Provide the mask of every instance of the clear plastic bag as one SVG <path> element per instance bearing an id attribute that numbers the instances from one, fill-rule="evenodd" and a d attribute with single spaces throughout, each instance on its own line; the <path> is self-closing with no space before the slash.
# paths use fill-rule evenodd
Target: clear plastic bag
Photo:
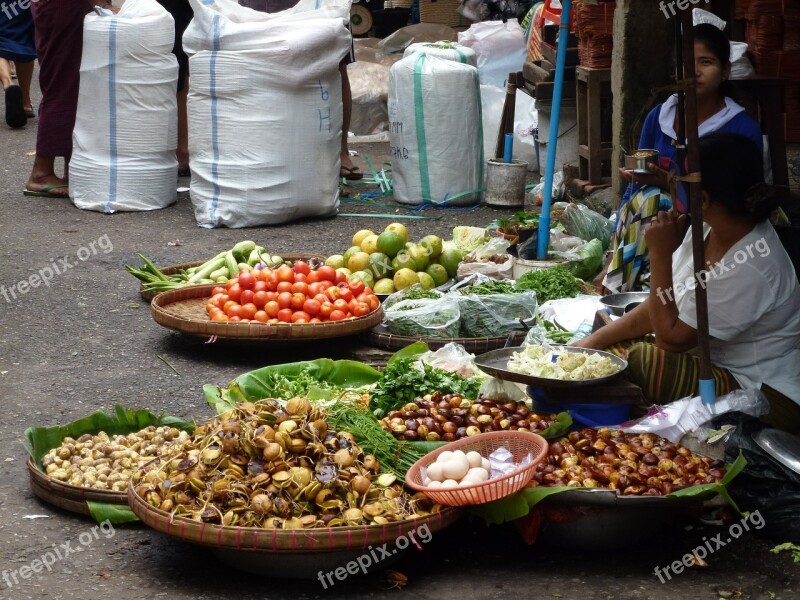
<path id="1" fill-rule="evenodd" d="M 523 402 L 528 400 L 526 393 L 514 382 L 507 381 L 492 377 L 486 380 L 481 386 L 478 393 L 478 397 L 484 397 L 495 401 L 510 402 L 508 401 L 519 402 Z"/>
<path id="2" fill-rule="evenodd" d="M 393 302 L 385 308 L 384 317 L 384 322 L 392 334 L 418 338 L 459 338 L 460 324 L 460 307 L 457 299 L 448 295 L 443 295 L 437 299 L 401 299 Z M 389 303 L 390 297 L 385 303 Z"/>
<path id="3" fill-rule="evenodd" d="M 553 175 L 551 202 L 559 200 L 564 196 L 565 188 L 563 181 L 563 173 L 559 171 Z M 529 202 L 538 205 L 542 205 L 543 201 L 543 195 L 545 182 L 545 178 L 543 176 L 538 184 L 532 188 L 530 195 Z"/>
<path id="4" fill-rule="evenodd" d="M 456 278 L 461 280 L 478 273 L 494 279 L 512 279 L 513 261 L 511 256 L 506 253 L 510 244 L 506 238 L 495 237 L 479 248 L 466 255 L 458 267 Z M 505 262 L 496 262 L 487 259 L 491 257 L 502 257 L 506 257 Z"/>
<path id="5" fill-rule="evenodd" d="M 467 351 L 462 345 L 451 342 L 434 351 L 429 351 L 419 356 L 419 362 L 426 364 L 432 367 L 452 372 L 465 377 L 474 377 L 484 378 L 489 377 L 479 369 L 475 364 L 474 360 L 475 356 Z"/>
<path id="6" fill-rule="evenodd" d="M 564 210 L 561 219 L 568 233 L 573 236 L 576 236 L 587 242 L 597 238 L 602 243 L 604 252 L 607 251 L 610 245 L 613 229 L 610 221 L 598 213 L 584 205 L 580 204 L 569 204 Z"/>
<path id="7" fill-rule="evenodd" d="M 521 328 L 520 319 L 527 321 L 536 318 L 537 306 L 536 293 L 531 291 L 519 293 L 478 295 L 469 293 L 467 287 L 491 280 L 487 277 L 477 274 L 453 286 L 449 294 L 457 298 L 461 314 L 461 330 L 467 337 L 493 337 L 506 336 L 514 330 Z"/>

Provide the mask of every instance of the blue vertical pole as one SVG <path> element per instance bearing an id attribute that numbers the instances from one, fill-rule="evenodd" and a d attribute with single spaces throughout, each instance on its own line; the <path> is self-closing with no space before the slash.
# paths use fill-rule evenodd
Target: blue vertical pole
<path id="1" fill-rule="evenodd" d="M 537 256 L 538 260 L 546 260 L 551 219 L 552 188 L 555 166 L 563 83 L 567 49 L 572 0 L 561 0 L 562 8 L 559 31 L 556 71 L 552 103 L 552 111 L 548 143 L 548 149 L 541 215 L 539 221 Z"/>

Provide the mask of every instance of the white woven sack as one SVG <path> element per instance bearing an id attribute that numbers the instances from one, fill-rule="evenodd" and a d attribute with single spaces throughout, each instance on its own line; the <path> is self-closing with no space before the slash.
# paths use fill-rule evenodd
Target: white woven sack
<path id="1" fill-rule="evenodd" d="M 404 52 L 403 57 L 407 57 L 413 54 L 422 53 L 439 58 L 451 60 L 477 67 L 477 55 L 473 49 L 448 41 L 442 41 L 433 43 L 415 43 L 408 46 Z"/>
<path id="2" fill-rule="evenodd" d="M 172 50 L 174 39 L 174 22 L 172 16 L 154 0 L 127 0 L 117 15 L 89 13 L 84 20 L 84 39 L 76 123 L 73 132 L 73 152 L 70 164 L 70 197 L 78 208 L 105 212 L 153 210 L 166 207 L 177 200 L 176 181 L 177 110 L 176 95 L 178 65 Z"/>
<path id="3" fill-rule="evenodd" d="M 390 71 L 388 106 L 390 122 L 390 152 L 395 200 L 407 204 L 435 203 L 456 206 L 472 205 L 479 201 L 483 177 L 483 132 L 481 118 L 481 103 L 477 68 L 468 65 L 419 53 L 415 53 L 397 62 Z"/>
<path id="4" fill-rule="evenodd" d="M 301 0 L 300 4 L 286 11 L 272 14 L 256 12 L 228 0 L 216 0 L 206 3 L 190 0 L 195 16 L 184 36 L 184 48 L 190 56 L 191 85 L 188 102 L 190 137 L 191 196 L 198 224 L 204 227 L 242 227 L 277 224 L 304 217 L 335 215 L 338 205 L 342 115 L 341 82 L 338 65 L 351 46 L 346 17 L 349 3 L 338 0 L 324 0 L 316 10 L 313 0 Z"/>

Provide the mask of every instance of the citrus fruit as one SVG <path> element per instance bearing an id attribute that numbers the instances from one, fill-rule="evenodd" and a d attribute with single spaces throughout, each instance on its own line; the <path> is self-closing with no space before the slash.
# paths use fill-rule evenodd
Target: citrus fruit
<path id="1" fill-rule="evenodd" d="M 368 267 L 370 255 L 367 252 L 359 251 L 352 254 L 347 261 L 346 267 L 352 272 L 364 270 Z"/>
<path id="2" fill-rule="evenodd" d="M 416 271 L 417 267 L 415 261 L 407 251 L 401 251 L 398 255 L 393 258 L 391 263 L 392 265 L 392 270 L 397 271 L 404 268 L 408 268 Z"/>
<path id="3" fill-rule="evenodd" d="M 419 245 L 415 244 L 407 250 L 415 262 L 418 271 L 424 271 L 430 263 L 430 260 L 428 250 Z"/>
<path id="4" fill-rule="evenodd" d="M 347 279 L 358 279 L 364 282 L 366 286 L 371 288 L 374 284 L 375 280 L 372 274 L 368 271 L 364 270 L 360 270 L 352 273 L 352 275 Z"/>
<path id="5" fill-rule="evenodd" d="M 394 284 L 392 279 L 386 278 L 382 278 L 375 282 L 373 289 L 374 293 L 379 294 L 391 294 L 395 292 Z"/>
<path id="6" fill-rule="evenodd" d="M 368 270 L 378 279 L 388 276 L 387 275 L 392 269 L 391 260 L 385 253 L 375 252 L 370 255 Z"/>
<path id="7" fill-rule="evenodd" d="M 395 274 L 393 278 L 393 282 L 396 290 L 401 290 L 412 285 L 419 283 L 419 278 L 416 272 L 408 268 L 400 268 Z"/>
<path id="8" fill-rule="evenodd" d="M 354 245 L 349 248 L 343 255 L 343 266 L 346 266 L 350 258 L 354 253 L 362 251 L 360 247 Z"/>
<path id="9" fill-rule="evenodd" d="M 344 266 L 344 259 L 343 255 L 339 254 L 335 254 L 328 257 L 325 262 L 325 265 L 329 266 L 335 269 L 339 268 Z"/>
<path id="10" fill-rule="evenodd" d="M 371 234 L 363 239 L 360 244 L 361 249 L 366 253 L 371 254 L 377 251 L 377 244 L 378 236 L 375 234 Z"/>
<path id="11" fill-rule="evenodd" d="M 362 229 L 355 233 L 352 239 L 352 246 L 360 246 L 362 241 L 367 237 L 374 234 L 374 232 L 370 230 L 366 229 Z"/>
<path id="12" fill-rule="evenodd" d="M 378 236 L 376 245 L 378 251 L 392 258 L 396 256 L 403 248 L 405 243 L 402 237 L 397 233 L 389 231 L 385 231 Z"/>
<path id="13" fill-rule="evenodd" d="M 449 279 L 449 275 L 445 267 L 437 263 L 433 263 L 426 268 L 426 273 L 431 276 L 435 283 L 435 286 L 440 286 L 446 283 Z"/>
<path id="14" fill-rule="evenodd" d="M 449 277 L 454 277 L 456 274 L 457 268 L 463 257 L 461 251 L 457 249 L 448 249 L 444 250 L 438 261 L 447 271 Z"/>
<path id="15" fill-rule="evenodd" d="M 427 250 L 430 260 L 433 261 L 441 255 L 443 248 L 443 243 L 440 237 L 433 235 L 427 235 L 420 240 L 419 245 Z"/>
<path id="16" fill-rule="evenodd" d="M 435 283 L 432 277 L 428 273 L 424 272 L 417 272 L 418 279 L 421 286 L 424 290 L 429 290 L 435 288 Z"/>
<path id="17" fill-rule="evenodd" d="M 337 272 L 343 272 L 348 279 L 352 273 L 351 270 L 345 267 L 341 267 L 336 269 Z"/>
<path id="18" fill-rule="evenodd" d="M 404 224 L 398 223 L 392 223 L 385 228 L 385 231 L 387 231 L 396 233 L 402 237 L 404 242 L 407 242 L 409 238 L 407 229 Z"/>

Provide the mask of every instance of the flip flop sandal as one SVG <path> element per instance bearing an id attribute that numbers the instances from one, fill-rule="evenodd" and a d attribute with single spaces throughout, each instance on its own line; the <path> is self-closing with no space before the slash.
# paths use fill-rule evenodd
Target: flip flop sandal
<path id="1" fill-rule="evenodd" d="M 348 180 L 359 180 L 363 178 L 363 174 L 358 167 L 349 168 L 347 167 L 340 167 L 340 176 Z"/>
<path id="2" fill-rule="evenodd" d="M 25 126 L 27 122 L 27 117 L 24 108 L 22 91 L 19 85 L 11 85 L 5 91 L 5 119 L 8 126 L 12 128 L 20 128 Z"/>
<path id="3" fill-rule="evenodd" d="M 59 194 L 53 193 L 52 190 L 65 188 L 69 187 L 65 184 L 58 184 L 54 185 L 43 186 L 40 190 L 31 190 L 25 189 L 22 193 L 26 196 L 50 198 L 64 198 L 68 199 L 70 195 Z"/>

